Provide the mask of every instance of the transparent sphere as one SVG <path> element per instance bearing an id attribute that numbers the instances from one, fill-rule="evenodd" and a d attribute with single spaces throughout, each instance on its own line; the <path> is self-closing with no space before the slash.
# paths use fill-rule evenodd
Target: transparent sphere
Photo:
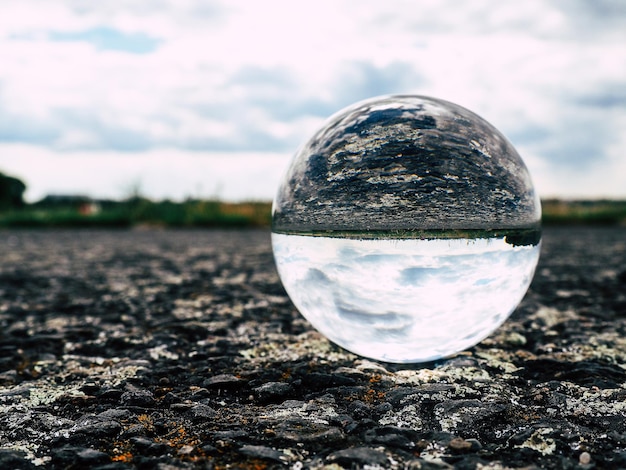
<path id="1" fill-rule="evenodd" d="M 272 244 L 279 275 L 293 303 L 307 320 L 330 340 L 356 354 L 389 362 L 423 362 L 447 356 L 474 345 L 491 333 L 515 310 L 530 284 L 540 254 L 540 203 L 527 169 L 517 152 L 502 134 L 479 116 L 457 105 L 434 98 L 404 95 L 379 97 L 358 103 L 333 115 L 313 137 L 297 151 L 281 183 L 273 205 Z"/>

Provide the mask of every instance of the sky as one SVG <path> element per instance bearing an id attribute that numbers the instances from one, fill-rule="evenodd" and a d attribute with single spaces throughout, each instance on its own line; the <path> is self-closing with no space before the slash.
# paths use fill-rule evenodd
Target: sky
<path id="1" fill-rule="evenodd" d="M 359 100 L 394 93 L 427 95 L 458 103 L 483 117 L 506 135 L 524 159 L 542 198 L 626 198 L 626 2 L 619 0 L 531 0 L 507 3 L 497 0 L 318 0 L 314 2 L 226 0 L 113 0 L 105 2 L 82 0 L 0 0 L 0 171 L 21 178 L 27 185 L 26 200 L 34 201 L 48 194 L 83 194 L 98 198 L 122 198 L 138 192 L 152 198 L 218 197 L 228 200 L 271 200 L 292 155 L 332 114 Z"/>

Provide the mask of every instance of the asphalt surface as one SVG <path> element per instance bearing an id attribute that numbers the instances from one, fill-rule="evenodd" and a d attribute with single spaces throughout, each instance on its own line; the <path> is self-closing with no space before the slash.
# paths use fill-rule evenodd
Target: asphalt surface
<path id="1" fill-rule="evenodd" d="M 106 469 L 263 468 L 592 468 L 626 468 L 626 228 L 548 228 L 544 233 L 542 256 L 532 286 L 519 308 L 499 330 L 474 348 L 437 363 L 414 365 L 383 364 L 357 357 L 333 345 L 311 328 L 290 303 L 275 272 L 268 231 L 157 231 L 0 231 L 0 465 L 4 468 Z"/>

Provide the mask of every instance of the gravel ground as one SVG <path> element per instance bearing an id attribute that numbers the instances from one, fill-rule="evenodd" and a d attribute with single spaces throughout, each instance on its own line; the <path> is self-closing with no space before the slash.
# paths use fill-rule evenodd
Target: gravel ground
<path id="1" fill-rule="evenodd" d="M 542 258 L 530 291 L 511 319 L 479 346 L 444 361 L 412 366 L 377 363 L 354 356 L 326 341 L 295 311 L 281 286 L 273 264 L 268 231 L 0 231 L 0 468 L 108 469 L 265 468 L 397 468 L 401 469 L 480 468 L 626 468 L 626 229 L 546 229 Z"/>

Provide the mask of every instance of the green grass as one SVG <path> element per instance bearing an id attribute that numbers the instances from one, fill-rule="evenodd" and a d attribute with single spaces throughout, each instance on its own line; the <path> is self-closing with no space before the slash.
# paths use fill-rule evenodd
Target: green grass
<path id="1" fill-rule="evenodd" d="M 544 225 L 592 225 L 599 226 L 626 225 L 626 201 L 611 200 L 579 201 L 567 201 L 553 199 L 542 201 L 542 221 Z"/>
<path id="2" fill-rule="evenodd" d="M 46 207 L 39 204 L 31 204 L 19 209 L 0 211 L 0 227 L 15 227 L 36 228 L 59 227 L 78 228 L 101 227 L 120 228 L 138 226 L 173 227 L 223 227 L 228 228 L 269 227 L 271 223 L 271 202 L 253 202 L 229 203 L 216 200 L 188 200 L 183 202 L 161 201 L 156 202 L 140 197 L 134 197 L 124 201 L 111 201 L 104 204 L 99 210 L 89 214 L 81 213 L 78 207 Z M 543 216 L 542 221 L 544 226 L 559 225 L 594 225 L 598 226 L 619 225 L 626 225 L 626 201 L 605 200 L 591 201 L 567 201 L 551 199 L 542 201 Z"/>
<path id="3" fill-rule="evenodd" d="M 46 228 L 51 227 L 85 228 L 94 227 L 120 228 L 138 226 L 174 227 L 252 227 L 269 226 L 271 221 L 271 204 L 266 202 L 226 203 L 218 201 L 187 201 L 180 203 L 169 201 L 154 202 L 143 198 L 134 198 L 131 200 L 108 204 L 100 209 L 91 213 L 82 213 L 78 207 L 41 207 L 36 204 L 0 213 L 0 227 Z"/>

